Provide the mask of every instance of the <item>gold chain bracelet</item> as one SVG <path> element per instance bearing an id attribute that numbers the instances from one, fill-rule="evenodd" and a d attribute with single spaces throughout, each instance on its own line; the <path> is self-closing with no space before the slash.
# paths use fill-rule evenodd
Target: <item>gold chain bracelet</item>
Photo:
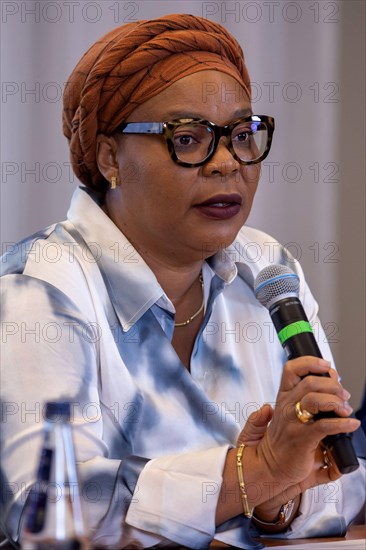
<path id="1" fill-rule="evenodd" d="M 242 458 L 244 450 L 246 446 L 245 444 L 241 444 L 238 449 L 237 456 L 237 472 L 243 507 L 243 512 L 246 518 L 252 518 L 253 514 L 253 507 L 251 510 L 248 503 L 248 498 L 245 484 L 243 476 L 242 462 Z"/>

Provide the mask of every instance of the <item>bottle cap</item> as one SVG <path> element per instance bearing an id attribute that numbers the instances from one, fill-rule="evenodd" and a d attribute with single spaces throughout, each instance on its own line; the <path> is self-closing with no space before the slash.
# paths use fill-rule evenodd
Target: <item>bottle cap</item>
<path id="1" fill-rule="evenodd" d="M 59 420 L 68 421 L 70 420 L 70 402 L 47 402 L 45 409 L 45 419 L 49 420 L 54 422 Z"/>

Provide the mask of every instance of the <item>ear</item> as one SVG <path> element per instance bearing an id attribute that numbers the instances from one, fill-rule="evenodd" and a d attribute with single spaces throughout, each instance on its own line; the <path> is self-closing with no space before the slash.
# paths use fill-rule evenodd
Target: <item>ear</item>
<path id="1" fill-rule="evenodd" d="M 111 181 L 112 176 L 118 175 L 119 169 L 117 158 L 117 144 L 115 138 L 110 136 L 106 136 L 100 133 L 97 137 L 97 152 L 96 156 L 99 170 L 106 180 Z"/>

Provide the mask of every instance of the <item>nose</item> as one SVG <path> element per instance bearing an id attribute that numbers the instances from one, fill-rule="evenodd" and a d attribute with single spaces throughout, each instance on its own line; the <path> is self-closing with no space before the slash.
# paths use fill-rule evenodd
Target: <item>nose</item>
<path id="1" fill-rule="evenodd" d="M 210 176 L 219 175 L 222 177 L 235 173 L 239 170 L 240 164 L 232 155 L 228 148 L 228 138 L 222 136 L 219 141 L 218 146 L 213 157 L 210 160 L 210 161 L 203 165 L 202 170 L 203 176 Z"/>

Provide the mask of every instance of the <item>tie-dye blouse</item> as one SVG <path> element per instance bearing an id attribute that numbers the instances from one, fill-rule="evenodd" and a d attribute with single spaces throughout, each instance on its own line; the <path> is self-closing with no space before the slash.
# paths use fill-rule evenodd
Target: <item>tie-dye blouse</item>
<path id="1" fill-rule="evenodd" d="M 264 403 L 275 403 L 285 357 L 267 311 L 255 298 L 252 287 L 256 274 L 269 263 L 287 263 L 299 274 L 301 281 L 301 298 L 325 358 L 332 359 L 326 338 L 317 318 L 317 305 L 305 283 L 301 268 L 277 242 L 260 231 L 244 227 L 231 247 L 221 251 L 206 261 L 203 268 L 205 303 L 204 321 L 195 341 L 189 372 L 180 361 L 171 344 L 174 327 L 174 307 L 149 268 L 130 243 L 101 209 L 96 198 L 82 187 L 75 191 L 66 221 L 56 224 L 12 247 L 1 262 L 3 327 L 1 466 L 3 487 L 2 512 L 6 528 L 15 539 L 18 535 L 19 520 L 27 491 L 34 478 L 41 439 L 44 402 L 62 398 L 72 402 L 72 418 L 84 507 L 93 544 L 108 548 L 163 546 L 170 542 L 197 549 L 206 548 L 213 537 L 241 548 L 253 548 L 259 545 L 252 541 L 250 521 L 241 515 L 215 529 L 215 514 L 226 454 L 235 443 L 249 415 Z M 359 511 L 365 498 L 365 471 L 362 467 L 340 480 L 308 491 L 302 497 L 300 512 L 284 536 L 289 537 L 340 534 Z"/>

